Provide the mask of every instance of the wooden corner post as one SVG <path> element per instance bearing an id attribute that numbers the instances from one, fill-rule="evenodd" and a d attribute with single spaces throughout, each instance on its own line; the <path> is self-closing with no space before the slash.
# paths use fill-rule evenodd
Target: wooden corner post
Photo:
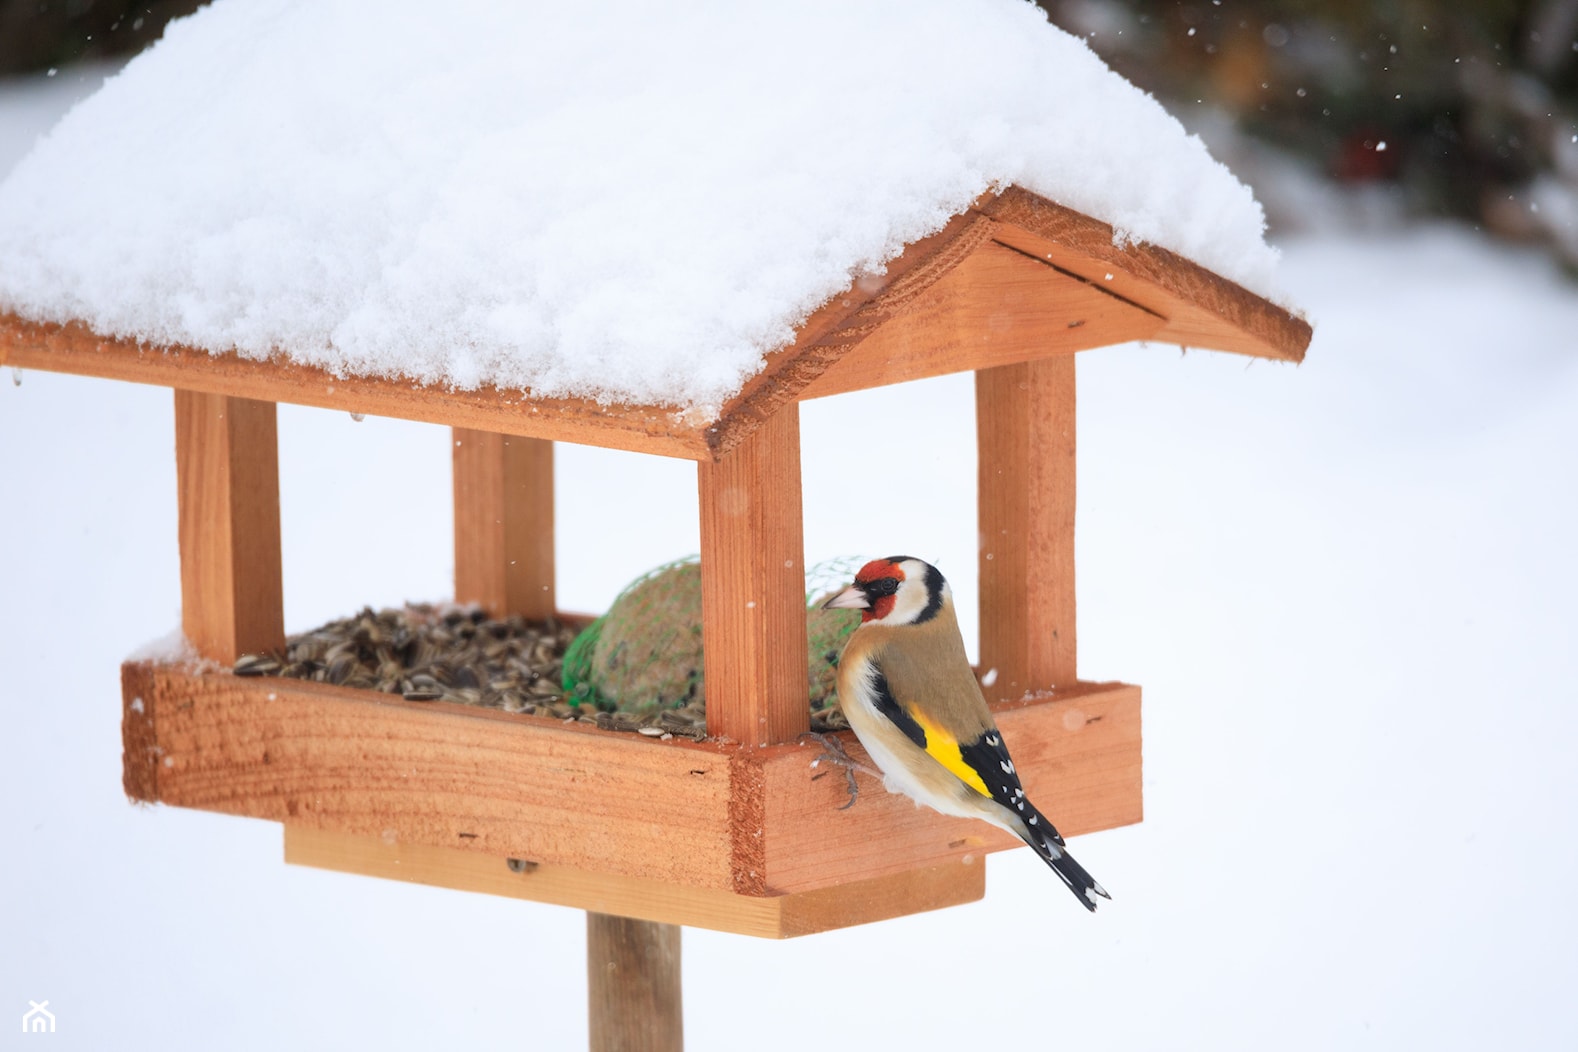
<path id="1" fill-rule="evenodd" d="M 453 475 L 455 518 L 455 601 L 480 604 L 494 619 L 517 613 L 530 619 L 546 619 L 556 612 L 555 571 L 553 442 L 547 440 L 508 436 L 489 432 L 455 428 L 453 432 Z"/>
<path id="2" fill-rule="evenodd" d="M 718 462 L 698 464 L 703 610 L 704 684 L 708 733 L 755 746 L 792 741 L 809 729 L 807 654 L 798 404 L 784 405 Z"/>
<path id="3" fill-rule="evenodd" d="M 229 666 L 243 653 L 284 650 L 276 408 L 275 403 L 174 389 L 183 633 L 202 656 Z"/>
<path id="4" fill-rule="evenodd" d="M 1068 355 L 977 371 L 978 507 L 980 538 L 980 669 L 996 678 L 986 690 L 989 700 L 1019 698 L 1029 691 L 1071 686 L 1076 682 L 1074 546 L 1075 504 L 1075 355 Z"/>

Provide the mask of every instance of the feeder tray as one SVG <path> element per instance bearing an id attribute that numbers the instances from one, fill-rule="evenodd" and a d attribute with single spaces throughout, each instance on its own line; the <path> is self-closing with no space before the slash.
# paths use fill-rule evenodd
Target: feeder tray
<path id="1" fill-rule="evenodd" d="M 981 668 L 997 670 L 988 694 L 1031 797 L 1046 801 L 1070 836 L 1141 820 L 1140 689 L 1077 680 L 1074 623 L 1074 352 L 1142 339 L 1298 362 L 1311 335 L 1304 321 L 1164 249 L 1115 242 L 1110 226 L 1015 188 L 984 198 L 891 262 L 883 278 L 862 281 L 817 310 L 716 417 L 662 406 L 614 406 L 493 389 L 450 391 L 385 379 L 334 376 L 309 366 L 101 338 L 81 324 L 40 324 L 0 315 L 0 363 L 174 387 L 184 633 L 209 664 L 134 662 L 123 666 L 125 785 L 132 798 L 281 821 L 290 862 L 577 906 L 602 913 L 780 937 L 870 921 L 980 898 L 984 855 L 1019 843 L 987 825 L 945 817 L 869 787 L 847 812 L 843 777 L 813 778 L 815 748 L 796 743 L 808 726 L 798 401 L 969 369 L 976 373 L 979 474 Z M 439 701 L 421 702 L 329 684 L 229 674 L 238 656 L 283 648 L 275 407 L 278 401 L 448 424 L 455 428 L 456 601 L 480 604 L 490 616 L 563 617 L 554 602 L 552 442 L 567 440 L 697 461 L 708 740 L 664 740 Z"/>

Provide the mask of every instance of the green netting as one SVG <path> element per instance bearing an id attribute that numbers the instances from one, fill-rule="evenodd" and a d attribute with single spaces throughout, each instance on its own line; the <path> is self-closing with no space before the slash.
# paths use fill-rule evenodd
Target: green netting
<path id="1" fill-rule="evenodd" d="M 562 684 L 571 705 L 592 705 L 607 711 L 644 712 L 664 708 L 704 707 L 701 566 L 693 557 L 664 565 L 634 581 L 616 599 L 607 612 L 579 634 L 565 654 Z M 808 703 L 814 711 L 836 705 L 836 669 L 845 641 L 860 621 L 857 611 L 817 609 L 823 600 L 852 576 L 853 559 L 822 563 L 807 572 Z"/>

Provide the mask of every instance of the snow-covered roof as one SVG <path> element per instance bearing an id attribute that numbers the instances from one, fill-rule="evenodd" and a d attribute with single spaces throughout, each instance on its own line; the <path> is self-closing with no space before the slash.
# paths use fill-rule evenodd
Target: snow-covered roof
<path id="1" fill-rule="evenodd" d="M 68 115 L 0 187 L 0 308 L 36 321 L 80 320 L 102 335 L 317 364 L 338 375 L 397 376 L 466 389 L 486 384 L 551 397 L 716 408 L 741 389 L 815 308 L 991 192 L 1013 184 L 1113 225 L 1117 236 L 1165 247 L 1259 294 L 1270 293 L 1274 260 L 1253 195 L 1154 102 L 1021 0 L 819 0 L 767 6 L 725 2 L 552 4 L 222 0 L 184 20 Z"/>

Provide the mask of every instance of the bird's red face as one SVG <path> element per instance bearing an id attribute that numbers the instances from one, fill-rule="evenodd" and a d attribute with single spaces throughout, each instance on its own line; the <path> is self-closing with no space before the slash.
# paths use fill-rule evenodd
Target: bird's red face
<path id="1" fill-rule="evenodd" d="M 878 559 L 867 563 L 855 576 L 855 585 L 865 596 L 870 606 L 862 612 L 862 623 L 886 618 L 893 610 L 899 588 L 906 579 L 905 571 L 891 559 Z"/>
<path id="2" fill-rule="evenodd" d="M 923 561 L 909 557 L 897 556 L 868 562 L 856 575 L 854 583 L 824 604 L 824 609 L 861 609 L 863 623 L 880 622 L 891 626 L 923 623 L 936 615 L 947 597 L 947 586 L 938 570 Z"/>

